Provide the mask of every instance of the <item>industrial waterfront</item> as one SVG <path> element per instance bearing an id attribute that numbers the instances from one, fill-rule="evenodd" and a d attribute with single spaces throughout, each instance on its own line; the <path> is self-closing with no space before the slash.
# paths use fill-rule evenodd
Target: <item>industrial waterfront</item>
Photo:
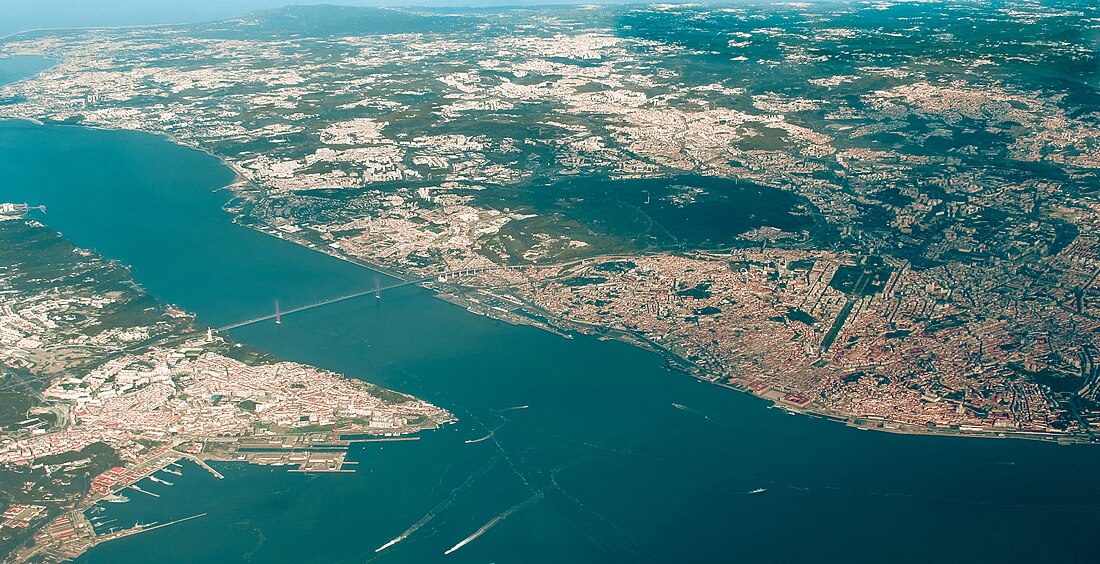
<path id="1" fill-rule="evenodd" d="M 237 225 L 223 209 L 233 175 L 214 158 L 147 134 L 8 122 L 0 123 L 0 200 L 47 205 L 47 222 L 75 243 L 132 266 L 135 279 L 148 291 L 195 314 L 207 325 L 226 326 L 270 314 L 276 299 L 288 310 L 361 291 L 368 294 L 230 331 L 233 336 L 289 360 L 317 365 L 424 398 L 453 412 L 460 421 L 415 441 L 354 444 L 347 454 L 355 473 L 308 474 L 228 462 L 212 462 L 222 481 L 187 461 L 170 486 L 144 482 L 128 503 L 108 505 L 101 513 L 120 527 L 206 516 L 96 546 L 80 562 L 153 561 L 421 562 L 442 559 L 476 562 L 521 558 L 531 562 L 722 560 L 845 560 L 857 552 L 867 559 L 901 561 L 988 559 L 1023 561 L 1082 558 L 1095 552 L 1100 489 L 1095 472 L 1100 452 L 1088 446 L 870 433 L 767 408 L 764 402 L 669 371 L 658 356 L 621 344 L 578 335 L 572 339 L 471 314 L 413 286 L 396 287 L 375 300 L 369 290 L 399 283 L 389 277 Z M 915 546 L 912 538 L 936 539 Z"/>

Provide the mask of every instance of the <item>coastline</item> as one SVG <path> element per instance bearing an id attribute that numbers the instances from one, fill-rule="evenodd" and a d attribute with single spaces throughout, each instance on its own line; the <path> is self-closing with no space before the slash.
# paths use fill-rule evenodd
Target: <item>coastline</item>
<path id="1" fill-rule="evenodd" d="M 182 25 L 188 25 L 185 23 L 153 23 L 149 24 L 142 24 L 107 26 L 92 26 L 82 27 L 78 26 L 70 27 L 44 27 L 23 29 L 0 36 L 0 43 L 6 42 L 21 35 L 40 32 L 69 32 L 123 30 L 127 29 L 158 28 L 170 27 Z"/>
<path id="2" fill-rule="evenodd" d="M 1100 5 L 1082 8 L 1086 24 L 1065 10 L 1014 0 L 1009 6 L 797 6 L 592 8 L 397 14 L 337 7 L 289 7 L 217 23 L 129 29 L 20 31 L 0 44 L 1 70 L 0 113 L 27 116 L 0 123 L 0 228 L 0 383 L 11 390 L 3 435 L 23 449 L 9 457 L 0 483 L 14 519 L 35 519 L 27 530 L 10 524 L 0 536 L 0 564 L 39 560 L 13 557 L 7 537 L 44 530 L 33 542 L 41 552 L 81 547 L 68 561 L 90 564 L 149 561 L 422 562 L 527 560 L 530 564 L 699 561 L 906 560 L 1092 561 L 1100 501 L 1100 433 L 1100 276 L 1100 192 L 1089 191 L 1089 141 L 1100 126 L 1050 73 L 1079 69 L 1080 26 L 1100 28 Z M 391 409 L 357 400 L 346 380 L 374 383 L 376 397 L 400 405 L 399 390 L 458 417 L 431 432 L 384 436 L 422 418 L 377 417 Z M 145 298 L 97 308 L 128 275 L 134 290 L 166 299 L 168 311 Z M 22 234 L 38 222 L 108 263 Z M 141 335 L 190 335 L 150 353 L 131 350 Z M 383 434 L 338 433 L 319 406 L 335 397 L 340 429 L 355 424 Z M 13 16 L 7 29 L 92 23 Z M 134 467 L 164 446 L 161 468 L 140 479 Z M 107 442 L 52 456 L 84 436 Z M 106 366 L 84 371 L 79 362 L 117 352 Z M 1049 39 L 1049 45 L 1020 44 L 1020 35 Z M 109 23 L 145 21 L 137 12 Z"/>
<path id="3" fill-rule="evenodd" d="M 870 430 L 896 434 L 995 439 L 1016 439 L 1067 444 L 1092 444 L 1086 436 L 1066 434 L 1033 432 L 1020 432 L 1009 429 L 962 430 L 938 427 L 929 428 L 896 421 L 835 412 L 830 410 L 806 406 L 802 407 L 769 398 L 764 395 L 769 389 L 756 393 L 742 386 L 706 377 L 706 372 L 670 349 L 640 335 L 608 327 L 559 318 L 539 309 L 545 322 L 525 322 L 503 315 L 492 308 L 477 308 L 459 295 L 440 292 L 426 285 L 432 282 L 419 282 L 417 286 L 433 292 L 433 297 L 464 308 L 469 312 L 516 325 L 528 325 L 570 339 L 576 327 L 586 327 L 603 339 L 611 339 L 662 356 L 669 371 L 684 374 L 699 381 L 749 395 L 770 403 L 769 407 L 781 409 L 789 413 L 811 417 L 863 430 Z M 223 206 L 224 211 L 233 215 L 233 223 L 307 248 L 367 269 L 404 281 L 412 280 L 405 272 L 368 262 L 325 247 L 318 246 L 265 224 L 246 225 L 238 220 L 244 214 L 235 214 Z M 237 198 L 246 198 L 234 186 L 245 184 L 264 194 L 264 189 L 242 176 L 239 169 L 213 153 L 202 151 L 218 159 L 237 174 L 236 182 L 223 188 L 232 190 Z M 456 285 L 452 286 L 492 294 L 492 290 Z M 604 260 L 621 257 L 621 255 L 591 257 L 591 260 Z M 524 308 L 536 308 L 531 304 L 524 301 Z M 563 266 L 570 263 L 543 266 L 549 267 Z"/>
<path id="4" fill-rule="evenodd" d="M 265 424 L 243 434 L 191 432 L 177 434 L 133 458 L 118 459 L 88 477 L 86 488 L 80 498 L 65 506 L 56 507 L 43 501 L 48 510 L 46 518 L 29 521 L 24 534 L 37 542 L 12 552 L 14 561 L 26 561 L 39 555 L 41 550 L 55 550 L 69 558 L 75 558 L 99 544 L 152 529 L 150 525 L 137 525 L 128 529 L 96 532 L 84 513 L 101 501 L 114 499 L 127 489 L 157 497 L 137 485 L 146 478 L 158 483 L 153 474 L 168 468 L 186 457 L 219 479 L 224 477 L 205 462 L 215 460 L 249 465 L 290 467 L 289 472 L 316 474 L 355 472 L 357 461 L 347 460 L 353 443 L 420 440 L 423 431 L 438 430 L 458 420 L 452 412 L 432 405 L 417 397 L 399 392 L 341 373 L 323 371 L 333 378 L 343 380 L 390 406 L 414 401 L 430 410 L 410 411 L 382 411 L 399 414 L 384 427 L 353 417 L 334 418 L 333 423 L 292 427 Z M 103 363 L 119 356 L 148 349 L 195 350 L 195 336 L 210 328 L 201 324 L 190 324 L 179 331 L 151 336 L 127 346 L 106 349 L 91 362 Z M 217 354 L 241 345 L 221 334 L 217 340 L 208 340 L 210 349 L 200 346 L 195 358 L 207 353 Z M 29 229 L 71 245 L 58 231 L 28 217 Z M 132 278 L 127 278 L 137 296 L 152 298 L 153 308 L 172 310 L 169 304 L 137 287 Z M 271 356 L 261 355 L 253 366 L 272 365 Z M 350 400 L 351 394 L 330 397 L 333 404 Z M 32 461 L 50 455 L 31 448 Z M 106 264 L 118 263 L 114 259 L 99 257 Z M 386 394 L 399 396 L 396 402 Z M 69 427 L 80 426 L 70 421 Z M 73 251 L 82 250 L 72 244 Z"/>
<path id="5" fill-rule="evenodd" d="M 537 309 L 544 319 L 540 321 L 519 315 L 509 316 L 490 308 L 476 308 L 458 292 L 450 294 L 428 285 L 436 283 L 429 281 L 415 284 L 432 292 L 434 298 L 462 307 L 469 312 L 516 325 L 529 325 L 568 338 L 579 327 L 587 328 L 602 339 L 612 339 L 657 354 L 663 358 L 668 369 L 720 387 L 748 394 L 771 403 L 770 407 L 782 409 L 792 414 L 804 415 L 864 430 L 871 430 L 897 434 L 958 437 L 1009 438 L 1065 444 L 1092 444 L 1086 435 L 1034 432 L 1018 432 L 1012 429 L 957 429 L 919 426 L 897 421 L 835 412 L 810 405 L 797 406 L 783 401 L 781 392 L 770 387 L 757 393 L 735 383 L 722 382 L 717 378 L 708 378 L 704 371 L 668 348 L 636 334 L 607 327 L 558 318 L 526 302 L 523 307 Z M 246 177 L 240 168 L 226 158 L 198 145 L 185 141 L 167 132 L 118 128 L 92 124 L 50 122 L 28 117 L 0 116 L 0 119 L 20 120 L 43 126 L 64 126 L 109 131 L 131 131 L 159 136 L 176 145 L 200 152 L 215 159 L 234 174 L 232 182 L 213 191 L 229 190 L 233 196 L 221 206 L 222 211 L 228 214 L 232 223 L 306 248 L 404 282 L 416 281 L 406 272 L 394 268 L 376 264 L 310 242 L 264 223 L 247 223 L 240 220 L 248 215 L 230 208 L 233 200 L 247 201 L 254 198 L 250 193 L 267 194 L 265 189 Z M 457 288 L 493 294 L 491 290 L 459 285 L 444 285 Z M 768 397 L 766 392 L 780 392 L 777 398 Z M 563 266 L 568 263 L 557 265 L 539 265 L 543 267 Z M 591 257 L 595 261 L 605 257 Z"/>

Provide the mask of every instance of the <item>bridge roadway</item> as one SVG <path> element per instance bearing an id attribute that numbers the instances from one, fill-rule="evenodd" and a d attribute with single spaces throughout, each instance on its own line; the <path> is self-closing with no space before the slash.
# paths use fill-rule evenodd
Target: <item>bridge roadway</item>
<path id="1" fill-rule="evenodd" d="M 407 286 L 416 285 L 444 277 L 448 278 L 489 271 L 525 268 L 530 268 L 530 265 L 510 265 L 506 266 L 475 268 L 450 272 L 404 281 L 386 286 L 341 296 L 282 311 L 277 314 L 273 313 L 217 328 L 219 332 L 226 331 L 274 319 L 278 316 L 284 317 L 287 315 L 327 305 L 372 294 Z"/>

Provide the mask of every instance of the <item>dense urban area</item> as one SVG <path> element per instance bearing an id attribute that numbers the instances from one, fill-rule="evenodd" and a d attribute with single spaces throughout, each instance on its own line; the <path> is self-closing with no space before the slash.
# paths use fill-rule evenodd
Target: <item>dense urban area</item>
<path id="1" fill-rule="evenodd" d="M 0 205 L 0 370 L 0 430 L 0 486 L 9 498 L 0 532 L 0 546 L 6 553 L 33 536 L 34 541 L 17 560 L 73 558 L 91 545 L 140 529 L 113 532 L 95 531 L 82 512 L 98 502 L 146 493 L 136 483 L 184 458 L 195 460 L 236 460 L 262 464 L 288 464 L 310 472 L 343 471 L 348 436 L 393 437 L 439 426 L 453 419 L 446 411 L 420 400 L 309 366 L 277 361 L 199 326 L 191 316 L 154 299 L 135 286 L 126 267 L 76 247 L 37 221 L 24 219 L 19 205 Z"/>
<path id="2" fill-rule="evenodd" d="M 57 61 L 48 71 L 0 89 L 0 116 L 159 133 L 217 156 L 239 174 L 230 208 L 241 224 L 423 284 L 478 313 L 562 332 L 596 334 L 650 348 L 701 379 L 755 394 L 783 407 L 867 428 L 900 432 L 1022 437 L 1065 442 L 1092 442 L 1099 418 L 1100 260 L 1100 105 L 1097 100 L 1099 9 L 1075 2 L 875 3 L 842 4 L 602 7 L 463 12 L 293 7 L 215 23 L 147 28 L 27 32 L 0 43 L 0 55 L 38 55 Z M 0 460 L 20 502 L 44 498 L 87 505 L 73 480 L 160 453 L 202 452 L 206 439 L 353 426 L 363 431 L 400 433 L 437 425 L 450 417 L 439 408 L 306 366 L 274 361 L 227 341 L 130 286 L 126 268 L 77 250 L 9 204 L 0 237 L 53 250 L 31 256 L 6 245 L 0 273 L 0 360 L 8 373 Z M 59 505 L 27 501 L 0 530 L 6 539 L 21 538 L 9 522 L 55 519 Z"/>

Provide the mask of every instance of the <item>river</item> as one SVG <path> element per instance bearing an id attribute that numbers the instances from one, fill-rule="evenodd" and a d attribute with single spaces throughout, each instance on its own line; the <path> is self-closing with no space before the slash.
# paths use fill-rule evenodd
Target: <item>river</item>
<path id="1" fill-rule="evenodd" d="M 103 514 L 123 526 L 207 513 L 206 517 L 101 545 L 80 558 L 79 562 L 427 562 L 441 560 L 459 562 L 894 561 L 1089 561 L 1100 547 L 1100 448 L 1026 441 L 896 435 L 865 431 L 768 408 L 764 401 L 670 372 L 658 356 L 620 343 L 579 336 L 575 340 L 474 315 L 410 286 L 375 298 L 352 299 L 236 330 L 231 335 L 289 360 L 308 363 L 422 397 L 454 412 L 460 421 L 410 442 L 354 445 L 348 459 L 359 462 L 356 474 L 304 475 L 275 468 L 215 463 L 227 478 L 219 481 L 188 462 L 173 487 L 143 482 L 159 499 L 131 492 L 128 504 L 109 504 Z M 45 204 L 49 213 L 35 216 L 80 245 L 133 266 L 134 276 L 149 292 L 197 314 L 200 321 L 215 327 L 270 312 L 276 299 L 287 309 L 389 281 L 380 274 L 231 223 L 222 207 L 232 194 L 220 189 L 233 175 L 217 159 L 150 134 L 0 121 L 0 200 Z M 374 551 L 418 522 L 423 525 L 385 551 Z M 444 557 L 444 553 L 489 524 L 483 534 Z"/>

